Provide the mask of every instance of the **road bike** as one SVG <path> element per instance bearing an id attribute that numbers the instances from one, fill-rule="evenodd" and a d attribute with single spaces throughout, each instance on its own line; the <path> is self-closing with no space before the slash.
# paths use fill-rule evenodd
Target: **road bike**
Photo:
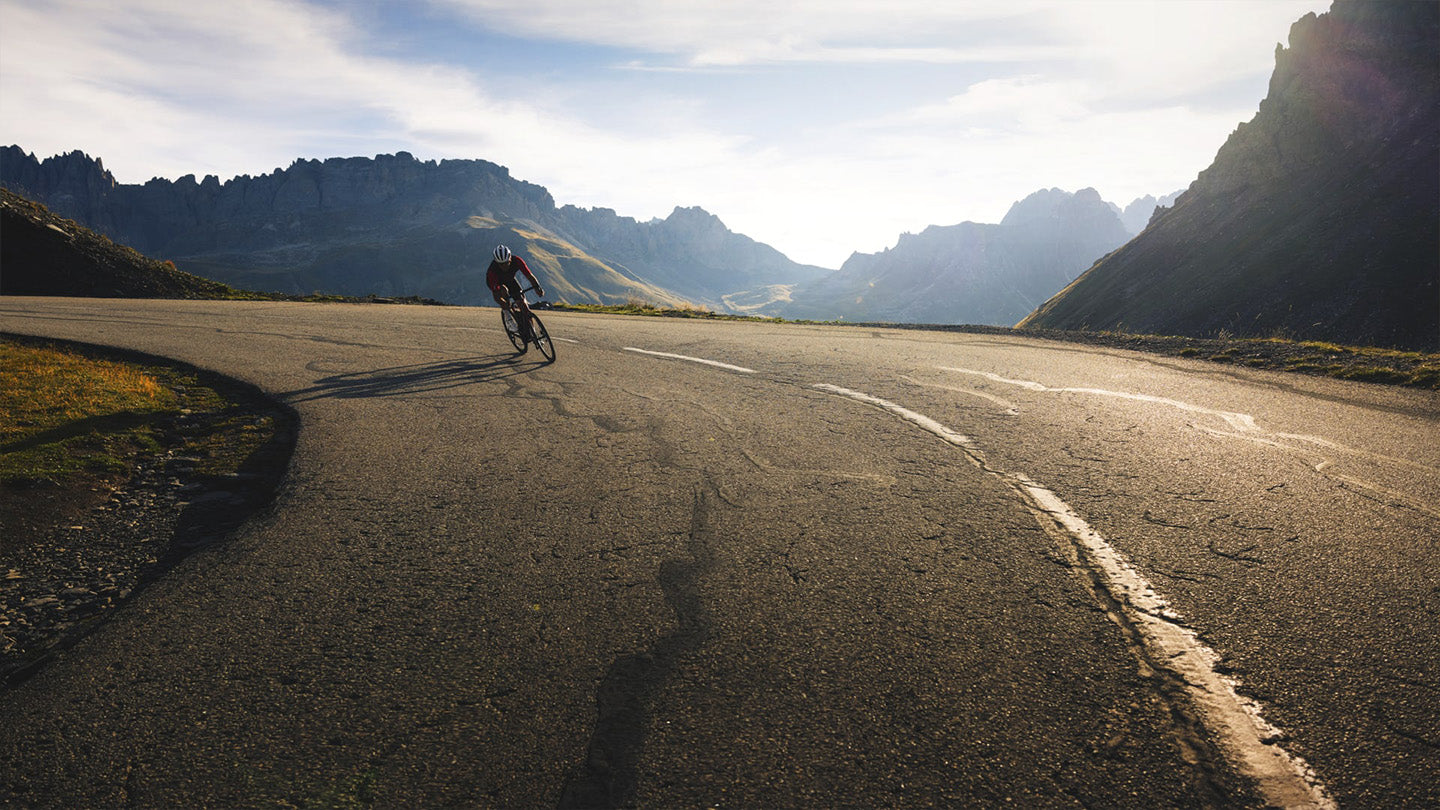
<path id="1" fill-rule="evenodd" d="M 508 337 L 519 353 L 525 353 L 532 342 L 548 362 L 554 362 L 556 355 L 554 345 L 545 326 L 540 319 L 530 308 L 524 293 L 533 291 L 533 287 L 522 288 L 520 295 L 512 301 L 510 307 L 502 308 L 501 314 L 502 324 Z M 522 329 L 522 318 L 528 319 L 530 328 L 526 330 Z"/>

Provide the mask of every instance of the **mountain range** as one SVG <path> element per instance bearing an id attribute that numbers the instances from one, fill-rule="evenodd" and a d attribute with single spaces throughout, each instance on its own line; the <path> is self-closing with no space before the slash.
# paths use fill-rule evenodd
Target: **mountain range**
<path id="1" fill-rule="evenodd" d="M 678 208 L 666 219 L 640 222 L 604 208 L 557 207 L 546 189 L 511 177 L 505 168 L 483 161 L 418 161 L 408 154 L 301 162 L 260 177 L 155 179 L 142 185 L 118 184 L 100 161 L 77 151 L 40 160 L 16 146 L 0 148 L 0 180 L 68 217 L 192 273 L 246 289 L 302 294 L 314 291 L 346 295 L 416 296 L 464 304 L 486 303 L 490 297 L 478 274 L 494 244 L 504 242 L 528 257 L 555 298 L 570 303 L 621 303 L 634 299 L 665 306 L 697 305 L 725 312 L 809 318 L 1008 325 L 1023 317 L 1102 255 L 1122 244 L 1159 203 L 1149 196 L 1120 209 L 1089 189 L 1073 194 L 1051 188 L 1016 204 L 1000 224 L 933 227 L 880 254 L 855 254 L 838 272 L 794 263 L 773 248 L 732 232 L 716 217 L 700 208 Z"/>
<path id="2" fill-rule="evenodd" d="M 1020 323 L 1024 326 L 1184 335 L 1278 336 L 1433 351 L 1440 347 L 1440 148 L 1440 3 L 1337 0 L 1326 15 L 1307 14 L 1291 27 L 1288 48 L 1279 47 L 1268 93 L 1253 120 L 1240 126 L 1221 147 L 1212 165 L 1136 238 L 1100 262 Z"/>
<path id="3" fill-rule="evenodd" d="M 963 223 L 951 226 L 932 226 L 917 234 L 903 234 L 895 246 L 881 253 L 852 255 L 838 271 L 794 289 L 790 301 L 777 307 L 778 314 L 792 318 L 927 323 L 960 323 L 1010 326 L 1027 315 L 1094 262 L 1127 241 L 1131 235 L 1120 217 L 1120 208 L 1104 201 L 1093 188 L 1073 193 L 1052 189 L 1039 191 L 1014 204 L 999 224 Z"/>
<path id="4" fill-rule="evenodd" d="M 727 229 L 719 219 L 699 208 L 677 208 L 668 218 L 641 222 L 602 208 L 557 207 L 546 188 L 512 178 L 504 167 L 481 160 L 418 161 L 407 153 L 366 158 L 303 160 L 259 177 L 154 179 L 142 185 L 118 183 L 99 161 L 79 152 L 39 160 L 17 146 L 0 147 L 0 183 L 147 255 L 163 258 L 192 273 L 243 288 L 301 294 L 317 291 L 348 295 L 417 296 L 462 304 L 489 303 L 482 272 L 496 243 L 505 243 L 526 257 L 555 297 L 571 303 L 624 303 L 630 299 L 671 306 L 691 304 L 723 308 L 725 295 L 747 295 L 752 287 L 796 283 L 820 276 L 826 270 L 792 262 L 778 251 Z"/>

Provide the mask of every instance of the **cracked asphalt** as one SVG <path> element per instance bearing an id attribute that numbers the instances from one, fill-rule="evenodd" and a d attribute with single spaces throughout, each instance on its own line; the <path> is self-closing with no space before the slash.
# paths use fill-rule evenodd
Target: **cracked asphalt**
<path id="1" fill-rule="evenodd" d="M 546 314 L 560 360 L 514 355 L 491 309 L 220 302 L 0 298 L 0 330 L 115 345 L 183 360 L 257 385 L 299 413 L 297 452 L 272 510 L 182 562 L 40 672 L 0 696 L 0 802 L 21 806 L 234 806 L 761 807 L 798 806 L 1253 807 L 1264 801 L 1224 757 L 1174 686 L 1162 680 L 1065 549 L 1015 491 L 915 424 L 813 387 L 821 382 L 881 397 L 968 436 L 992 468 L 1025 475 L 1052 491 L 1124 554 L 1206 644 L 1343 808 L 1440 805 L 1440 564 L 1440 395 L 1002 336 Z M 629 346 L 754 368 L 753 375 L 622 350 Z"/>

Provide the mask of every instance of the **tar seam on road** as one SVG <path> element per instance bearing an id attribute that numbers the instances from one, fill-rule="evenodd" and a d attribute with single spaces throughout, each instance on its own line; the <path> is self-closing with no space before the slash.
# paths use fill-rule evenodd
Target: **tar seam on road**
<path id="1" fill-rule="evenodd" d="M 687 542 L 689 558 L 669 559 L 661 564 L 657 580 L 675 617 L 675 628 L 645 649 L 614 660 L 597 686 L 595 697 L 597 720 L 583 760 L 563 781 L 557 808 L 595 810 L 637 806 L 641 761 L 656 694 L 672 675 L 681 658 L 702 646 L 710 635 L 711 619 L 701 594 L 701 582 L 714 566 L 712 513 L 714 498 L 724 499 L 708 476 L 696 489 Z"/>
<path id="2" fill-rule="evenodd" d="M 755 373 L 753 369 L 711 360 L 678 354 L 648 350 L 632 347 L 624 347 L 624 350 L 641 354 L 671 359 L 675 359 L 704 364 L 740 373 L 751 374 Z"/>
<path id="3" fill-rule="evenodd" d="M 1237 694 L 1237 682 L 1214 671 L 1219 656 L 1200 641 L 1195 632 L 1177 623 L 1178 616 L 1123 556 L 1054 493 L 1023 475 L 994 470 L 970 439 L 933 419 L 872 395 L 828 384 L 816 384 L 812 387 L 876 407 L 918 426 L 963 451 L 969 461 L 1015 490 L 1043 525 L 1048 521 L 1071 538 L 1085 565 L 1123 612 L 1123 618 L 1138 634 L 1144 646 L 1145 661 L 1174 675 L 1198 710 L 1204 726 L 1218 742 L 1230 762 L 1255 783 L 1268 804 L 1281 807 L 1332 810 L 1336 807 L 1306 763 L 1277 745 L 1281 733 L 1262 718 L 1258 704 Z"/>

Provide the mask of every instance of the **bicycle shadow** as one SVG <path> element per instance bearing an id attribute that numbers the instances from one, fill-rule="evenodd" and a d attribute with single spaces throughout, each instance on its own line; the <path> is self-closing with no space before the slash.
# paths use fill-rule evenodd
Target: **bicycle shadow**
<path id="1" fill-rule="evenodd" d="M 527 373 L 548 364 L 543 358 L 529 359 L 527 355 L 505 354 L 436 362 L 330 375 L 319 380 L 313 386 L 279 394 L 280 398 L 287 403 L 296 404 L 324 398 L 369 398 L 435 392 L 499 380 Z"/>

